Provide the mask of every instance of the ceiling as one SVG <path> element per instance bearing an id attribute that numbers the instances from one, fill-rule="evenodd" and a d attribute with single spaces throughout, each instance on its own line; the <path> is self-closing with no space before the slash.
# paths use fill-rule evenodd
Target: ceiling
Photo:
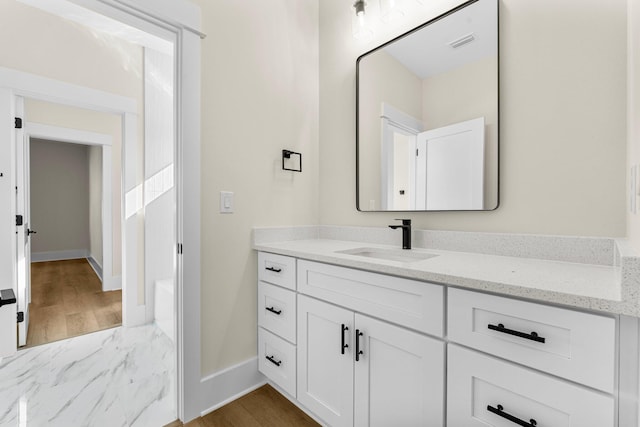
<path id="1" fill-rule="evenodd" d="M 454 69 L 490 56 L 496 56 L 498 51 L 498 17 L 496 0 L 480 0 L 423 28 L 383 48 L 387 52 L 422 79 Z M 473 41 L 458 48 L 452 48 L 449 43 L 473 33 Z"/>

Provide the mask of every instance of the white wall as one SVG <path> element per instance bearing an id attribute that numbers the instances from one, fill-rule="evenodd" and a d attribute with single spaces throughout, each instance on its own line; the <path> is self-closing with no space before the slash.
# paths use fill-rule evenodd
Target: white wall
<path id="1" fill-rule="evenodd" d="M 202 261 L 202 370 L 203 376 L 256 356 L 257 349 L 257 286 L 256 255 L 251 248 L 251 227 L 257 226 L 316 224 L 318 220 L 318 4 L 318 0 L 274 0 L 268 1 L 236 0 L 196 0 L 202 10 L 203 30 L 208 36 L 202 43 Z M 281 171 L 281 149 L 303 152 L 303 173 Z M 235 192 L 235 214 L 219 214 L 219 193 L 222 189 Z"/>
<path id="2" fill-rule="evenodd" d="M 33 254 L 48 252 L 77 251 L 87 253 L 90 247 L 89 230 L 89 164 L 88 147 L 83 145 L 32 139 L 30 157 L 31 211 L 29 227 L 38 233 L 31 236 L 31 250 Z"/>
<path id="3" fill-rule="evenodd" d="M 627 155 L 628 159 L 626 172 L 628 176 L 631 165 L 640 165 L 640 0 L 628 0 L 628 22 L 629 26 L 628 35 L 628 53 L 629 57 L 628 70 L 628 82 L 629 86 L 628 95 L 628 150 Z M 627 233 L 636 251 L 640 252 L 640 195 L 636 201 L 638 208 L 638 213 L 632 214 L 627 209 Z"/>
<path id="4" fill-rule="evenodd" d="M 98 263 L 101 268 L 103 267 L 102 212 L 102 147 L 96 146 L 88 146 L 89 172 L 89 236 L 90 240 L 89 255 Z M 115 191 L 119 194 L 121 192 Z"/>
<path id="5" fill-rule="evenodd" d="M 417 228 L 601 236 L 625 236 L 625 220 L 626 90 L 626 0 L 585 0 L 577 8 L 574 2 L 547 0 L 530 1 L 502 0 L 500 4 L 501 152 L 501 205 L 497 211 L 474 213 L 417 213 L 408 215 Z M 373 40 L 366 42 L 355 40 L 351 34 L 351 7 L 342 0 L 321 0 L 320 5 L 320 199 L 321 224 L 332 224 L 382 226 L 390 223 L 398 214 L 358 213 L 355 207 L 355 61 L 359 55 L 459 3 L 454 1 L 443 1 L 437 6 L 425 6 L 425 13 L 409 16 L 400 24 L 391 24 Z"/>

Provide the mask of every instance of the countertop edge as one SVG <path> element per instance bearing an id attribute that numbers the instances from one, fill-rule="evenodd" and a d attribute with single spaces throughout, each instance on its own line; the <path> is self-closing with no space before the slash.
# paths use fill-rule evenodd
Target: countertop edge
<path id="1" fill-rule="evenodd" d="M 622 274 L 616 274 L 617 285 L 620 286 L 621 300 L 613 300 L 536 288 L 480 279 L 410 269 L 374 261 L 346 259 L 342 257 L 301 251 L 296 249 L 290 249 L 280 246 L 288 242 L 256 243 L 252 245 L 253 250 L 288 256 L 306 260 L 319 262 L 405 278 L 497 294 L 522 298 L 530 300 L 581 309 L 616 314 L 640 317 L 640 299 L 638 295 L 639 281 L 635 279 L 636 273 L 640 277 L 640 271 L 636 267 L 632 269 L 632 278 L 627 277 L 626 280 L 633 283 L 624 285 L 619 281 L 630 275 L 630 271 L 624 272 L 625 257 L 632 259 L 631 265 L 640 268 L 640 263 L 637 258 L 625 245 L 624 239 L 621 239 L 620 256 L 623 269 Z"/>

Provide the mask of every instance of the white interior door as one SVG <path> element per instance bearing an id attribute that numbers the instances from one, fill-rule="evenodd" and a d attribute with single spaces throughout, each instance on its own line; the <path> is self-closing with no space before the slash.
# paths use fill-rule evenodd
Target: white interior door
<path id="1" fill-rule="evenodd" d="M 425 155 L 418 154 L 417 177 L 426 177 L 426 181 L 419 180 L 416 184 L 420 192 L 424 192 L 424 198 L 420 197 L 418 201 L 425 200 L 425 206 L 420 208 L 428 210 L 482 210 L 484 206 L 484 127 L 484 118 L 475 119 L 423 132 L 418 135 L 418 152 Z"/>
<path id="2" fill-rule="evenodd" d="M 16 159 L 16 244 L 17 264 L 16 268 L 17 288 L 17 308 L 19 315 L 23 319 L 18 324 L 18 346 L 26 346 L 29 320 L 30 286 L 30 267 L 31 261 L 29 213 L 29 142 L 23 127 L 15 127 L 14 138 Z M 24 124 L 24 105 L 23 98 L 15 97 L 15 104 L 16 116 L 22 119 Z"/>

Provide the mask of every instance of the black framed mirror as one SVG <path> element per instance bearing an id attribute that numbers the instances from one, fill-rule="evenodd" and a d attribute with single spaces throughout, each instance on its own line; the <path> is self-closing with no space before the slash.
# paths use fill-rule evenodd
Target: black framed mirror
<path id="1" fill-rule="evenodd" d="M 499 105 L 498 0 L 471 0 L 362 55 L 357 59 L 356 130 L 357 164 L 356 193 L 358 211 L 479 211 L 497 209 L 499 202 Z"/>

